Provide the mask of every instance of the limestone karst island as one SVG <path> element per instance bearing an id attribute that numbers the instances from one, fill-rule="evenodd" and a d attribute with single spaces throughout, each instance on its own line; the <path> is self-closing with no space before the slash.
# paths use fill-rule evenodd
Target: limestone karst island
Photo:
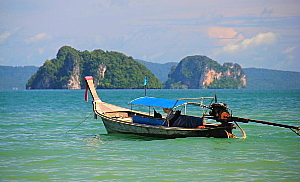
<path id="1" fill-rule="evenodd" d="M 65 46 L 60 48 L 57 54 L 56 58 L 46 61 L 30 79 L 26 85 L 26 89 L 81 89 L 85 87 L 84 76 L 93 76 L 95 79 L 95 84 L 97 88 L 110 88 L 114 89 L 129 88 L 141 88 L 145 75 L 148 79 L 148 88 L 160 88 L 163 86 L 156 77 L 143 65 L 132 58 L 120 53 L 111 51 L 95 50 L 91 52 L 87 51 L 82 52 L 68 46 Z"/>
<path id="2" fill-rule="evenodd" d="M 218 62 L 217 62 L 205 56 L 189 56 L 180 61 L 180 62 L 177 66 L 172 68 L 168 76 L 168 79 L 165 83 L 165 88 L 172 88 L 195 89 L 219 89 L 223 88 L 228 89 L 240 89 L 246 87 L 246 76 L 243 70 L 240 65 L 232 63 L 224 63 L 222 67 Z"/>
<path id="3" fill-rule="evenodd" d="M 146 76 L 148 81 L 147 88 L 154 88 L 181 89 L 239 89 L 246 88 L 246 76 L 241 66 L 235 63 L 225 63 L 221 65 L 217 62 L 205 56 L 189 56 L 181 60 L 178 65 L 173 67 L 164 74 L 168 74 L 168 80 L 162 84 L 158 79 L 151 71 L 142 64 L 131 57 L 118 52 L 110 51 L 104 51 L 99 49 L 91 51 L 80 51 L 68 46 L 62 46 L 59 50 L 55 58 L 46 61 L 28 81 L 26 85 L 26 89 L 81 89 L 85 87 L 84 77 L 88 75 L 95 77 L 95 84 L 97 88 L 112 89 L 134 89 L 143 87 L 143 80 Z"/>

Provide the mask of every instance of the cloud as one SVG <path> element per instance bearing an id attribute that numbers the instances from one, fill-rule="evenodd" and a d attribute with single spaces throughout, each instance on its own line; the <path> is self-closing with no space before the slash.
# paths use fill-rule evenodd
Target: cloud
<path id="1" fill-rule="evenodd" d="M 208 30 L 208 34 L 210 38 L 233 38 L 237 33 L 233 28 L 221 27 L 210 27 Z"/>
<path id="2" fill-rule="evenodd" d="M 284 50 L 281 52 L 284 57 L 285 55 L 286 60 L 294 60 L 295 58 L 294 50 L 298 47 L 294 46 L 292 47 L 288 47 Z"/>
<path id="3" fill-rule="evenodd" d="M 282 54 L 288 54 L 294 51 L 296 47 L 295 46 L 293 47 L 289 47 L 282 51 Z"/>
<path id="4" fill-rule="evenodd" d="M 0 35 L 0 44 L 5 42 L 9 39 L 13 39 L 15 36 L 21 29 L 20 27 L 17 27 L 8 31 L 6 31 L 1 34 Z"/>
<path id="5" fill-rule="evenodd" d="M 268 9 L 270 8 L 265 7 L 261 13 L 261 16 L 271 16 L 273 13 L 273 9 Z"/>
<path id="6" fill-rule="evenodd" d="M 234 53 L 241 50 L 247 50 L 247 49 L 263 45 L 270 45 L 274 44 L 277 40 L 278 39 L 278 35 L 272 32 L 267 32 L 269 33 L 260 33 L 254 37 L 249 39 L 244 39 L 243 41 L 236 43 L 230 43 L 222 48 L 221 52 Z"/>
<path id="7" fill-rule="evenodd" d="M 276 44 L 279 40 L 279 34 L 271 32 L 265 33 L 260 33 L 255 36 L 251 38 L 244 39 L 237 42 L 232 42 L 214 51 L 211 56 L 212 58 L 221 62 L 235 62 L 239 63 L 243 67 L 264 67 L 274 69 L 275 62 L 278 62 L 282 57 L 281 51 L 279 47 L 280 44 Z"/>
<path id="8" fill-rule="evenodd" d="M 209 38 L 216 39 L 219 45 L 225 45 L 231 42 L 236 42 L 244 39 L 244 36 L 240 33 L 239 33 L 233 29 L 235 28 L 227 27 L 209 27 L 207 31 L 208 31 L 208 34 Z"/>
<path id="9" fill-rule="evenodd" d="M 26 43 L 30 43 L 39 42 L 39 41 L 51 39 L 51 36 L 49 34 L 45 33 L 41 33 L 36 35 L 32 37 L 29 37 L 31 38 L 25 40 Z"/>
<path id="10" fill-rule="evenodd" d="M 7 32 L 2 33 L 0 36 L 0 43 L 2 43 L 6 41 L 12 34 L 12 33 L 7 31 Z"/>

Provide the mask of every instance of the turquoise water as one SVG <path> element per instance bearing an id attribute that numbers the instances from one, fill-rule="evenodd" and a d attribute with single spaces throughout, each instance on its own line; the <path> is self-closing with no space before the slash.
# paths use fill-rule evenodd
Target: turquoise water
<path id="1" fill-rule="evenodd" d="M 35 91 L 0 91 L 0 114 L 1 118 L 0 127 L 1 146 L 0 155 L 0 181 L 300 181 L 300 137 L 288 129 L 252 123 L 241 125 L 248 135 L 247 139 L 188 138 L 162 140 L 131 135 L 107 135 L 104 127 L 100 119 L 94 120 L 92 115 L 78 127 L 68 133 L 67 132 L 85 119 L 91 112 L 92 107 L 91 102 L 83 102 L 84 90 L 73 91 L 67 90 L 37 90 Z M 220 101 L 227 103 L 233 111 L 235 116 L 245 117 L 298 126 L 300 122 L 300 90 L 279 90 L 253 90 L 148 90 L 148 95 L 169 98 L 211 96 L 216 92 Z M 128 101 L 144 94 L 144 90 L 98 90 L 99 95 L 104 101 L 130 108 L 127 104 Z M 241 132 L 236 129 L 235 134 L 241 136 Z"/>

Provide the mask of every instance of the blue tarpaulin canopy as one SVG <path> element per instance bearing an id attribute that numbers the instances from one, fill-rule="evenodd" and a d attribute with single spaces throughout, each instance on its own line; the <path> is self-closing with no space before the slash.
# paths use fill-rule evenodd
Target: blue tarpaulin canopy
<path id="1" fill-rule="evenodd" d="M 148 106 L 164 108 L 168 108 L 170 109 L 178 106 L 184 104 L 185 104 L 188 102 L 181 100 L 163 99 L 163 98 L 145 97 L 140 97 L 130 102 L 130 104 L 137 105 Z"/>

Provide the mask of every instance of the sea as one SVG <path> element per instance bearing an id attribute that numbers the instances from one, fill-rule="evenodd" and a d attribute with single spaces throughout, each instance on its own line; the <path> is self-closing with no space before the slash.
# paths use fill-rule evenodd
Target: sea
<path id="1" fill-rule="evenodd" d="M 247 135 L 247 139 L 189 138 L 165 139 L 151 138 L 125 134 L 108 134 L 100 118 L 94 119 L 92 112 L 92 101 L 84 102 L 84 90 L 25 90 L 23 91 L 0 91 L 0 181 L 273 181 L 300 181 L 300 136 L 289 129 L 254 123 L 239 123 Z M 164 98 L 198 97 L 202 96 L 210 97 L 217 93 L 218 102 L 225 102 L 232 111 L 234 116 L 285 124 L 296 126 L 300 126 L 300 90 L 168 90 L 160 89 L 156 90 L 148 89 L 146 95 Z M 144 95 L 144 90 L 140 89 L 96 90 L 103 101 L 129 108 L 128 102 Z M 233 131 L 236 136 L 243 136 L 238 128 Z M 192 110 L 192 114 L 200 113 L 196 110 Z"/>

